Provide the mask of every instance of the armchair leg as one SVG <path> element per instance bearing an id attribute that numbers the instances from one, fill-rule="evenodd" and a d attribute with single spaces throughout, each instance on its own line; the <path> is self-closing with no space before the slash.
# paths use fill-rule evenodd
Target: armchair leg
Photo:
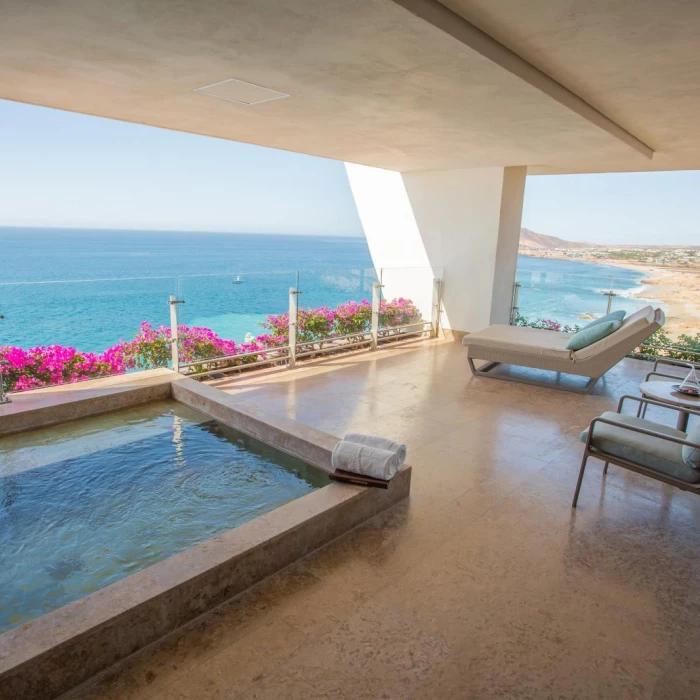
<path id="1" fill-rule="evenodd" d="M 610 463 L 606 461 L 604 465 L 603 474 L 606 475 L 608 471 L 609 464 Z"/>
<path id="2" fill-rule="evenodd" d="M 572 508 L 576 508 L 580 490 L 587 462 L 588 456 L 589 456 L 587 451 L 585 451 L 581 464 L 579 475 L 572 504 Z"/>

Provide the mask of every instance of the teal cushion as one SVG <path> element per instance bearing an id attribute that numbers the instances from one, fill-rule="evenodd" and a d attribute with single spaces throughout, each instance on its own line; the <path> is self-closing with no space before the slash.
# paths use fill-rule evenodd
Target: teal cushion
<path id="1" fill-rule="evenodd" d="M 688 446 L 682 446 L 682 456 L 683 460 L 687 466 L 693 469 L 700 469 L 700 449 Z M 687 439 L 695 443 L 700 444 L 700 423 L 696 422 L 690 429 L 687 435 Z"/>
<path id="2" fill-rule="evenodd" d="M 673 428 L 644 419 L 612 412 L 605 412 L 600 416 L 620 424 L 615 426 L 603 423 L 596 423 L 591 444 L 593 448 L 658 472 L 663 473 L 689 483 L 700 483 L 700 469 L 690 468 L 685 462 L 682 455 L 683 445 L 655 437 L 633 432 L 625 429 L 624 425 L 631 425 L 685 440 L 686 434 Z M 586 442 L 589 429 L 580 434 L 581 441 Z"/>
<path id="3" fill-rule="evenodd" d="M 585 330 L 605 322 L 617 320 L 621 322 L 624 318 L 627 312 L 623 310 L 617 310 L 606 315 L 600 318 L 594 320 L 583 326 L 581 330 Z"/>
<path id="4" fill-rule="evenodd" d="M 565 347 L 570 350 L 579 350 L 589 346 L 598 341 L 601 340 L 620 328 L 623 323 L 619 320 L 613 320 L 600 323 L 596 325 L 585 328 L 572 336 L 568 341 Z"/>

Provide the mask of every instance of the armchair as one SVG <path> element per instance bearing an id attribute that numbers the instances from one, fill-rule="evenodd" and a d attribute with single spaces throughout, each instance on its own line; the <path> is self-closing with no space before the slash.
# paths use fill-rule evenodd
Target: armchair
<path id="1" fill-rule="evenodd" d="M 606 412 L 593 420 L 588 428 L 579 436 L 585 446 L 572 506 L 576 507 L 588 459 L 592 456 L 605 462 L 603 474 L 607 473 L 609 462 L 619 466 L 687 491 L 700 493 L 700 441 L 700 430 L 691 430 L 689 434 L 662 424 L 639 417 L 640 409 L 653 405 L 673 410 L 668 404 L 638 396 L 626 395 L 620 398 L 616 412 Z M 636 416 L 622 414 L 626 400 L 639 403 Z M 700 411 L 683 408 L 683 412 L 700 417 Z"/>

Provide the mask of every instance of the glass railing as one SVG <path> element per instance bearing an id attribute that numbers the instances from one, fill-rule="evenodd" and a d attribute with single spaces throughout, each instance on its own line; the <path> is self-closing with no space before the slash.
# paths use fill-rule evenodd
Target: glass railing
<path id="1" fill-rule="evenodd" d="M 608 267 L 610 274 L 587 274 L 563 273 L 545 269 L 545 263 L 550 264 L 557 261 L 548 260 L 532 263 L 529 258 L 527 262 L 544 269 L 519 269 L 514 287 L 510 323 L 552 330 L 575 331 L 583 325 L 612 311 L 623 310 L 630 314 L 648 305 L 665 309 L 665 303 L 653 297 L 653 286 L 646 287 L 638 270 Z M 681 333 L 670 331 L 666 327 L 660 329 L 629 355 L 641 359 L 668 358 L 678 360 L 700 360 L 700 333 L 692 330 Z"/>
<path id="2" fill-rule="evenodd" d="M 204 377 L 228 370 L 279 364 L 289 365 L 325 353 L 378 345 L 386 340 L 411 335 L 428 335 L 434 331 L 436 285 L 433 271 L 419 268 L 376 271 L 356 268 L 281 271 L 149 278 L 129 278 L 13 283 L 0 284 L 0 366 L 6 390 L 13 392 L 152 368 L 171 367 L 183 373 Z"/>
<path id="3" fill-rule="evenodd" d="M 379 341 L 383 342 L 395 338 L 411 335 L 420 335 L 436 333 L 439 322 L 439 312 L 442 270 L 425 267 L 409 267 L 407 268 L 381 268 L 380 273 L 381 288 L 379 318 Z"/>
<path id="4" fill-rule="evenodd" d="M 524 270 L 519 269 L 516 276 L 516 285 L 514 291 L 511 318 L 511 323 L 544 325 L 548 323 L 565 328 L 576 328 L 604 315 L 612 310 L 623 309 L 629 314 L 649 304 L 660 306 L 659 302 L 643 295 L 644 287 L 639 284 L 639 273 L 622 269 L 610 274 L 566 274 L 557 272 Z"/>
<path id="5" fill-rule="evenodd" d="M 152 278 L 93 279 L 11 283 L 0 283 L 0 368 L 6 391 L 18 391 L 102 377 L 152 366 L 155 360 L 139 352 L 139 339 L 160 326 L 169 324 L 167 298 L 176 291 L 176 278 Z"/>
<path id="6" fill-rule="evenodd" d="M 371 345 L 372 293 L 379 279 L 374 269 L 359 268 L 353 269 L 319 270 L 300 270 L 296 298 L 297 311 L 295 341 L 293 347 L 295 361 Z"/>
<path id="7" fill-rule="evenodd" d="M 288 343 L 280 336 L 275 334 L 275 319 L 281 319 L 285 329 L 287 325 L 283 318 L 289 307 L 289 290 L 297 284 L 298 272 L 287 270 L 232 274 L 187 276 L 178 278 L 176 306 L 178 333 L 177 342 L 178 354 L 177 361 L 180 372 L 202 376 L 213 375 L 234 367 L 263 365 L 286 361 Z"/>

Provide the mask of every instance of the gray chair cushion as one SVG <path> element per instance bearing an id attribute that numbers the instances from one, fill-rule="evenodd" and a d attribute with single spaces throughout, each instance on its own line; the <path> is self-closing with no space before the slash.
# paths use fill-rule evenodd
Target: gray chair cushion
<path id="1" fill-rule="evenodd" d="M 682 445 L 651 436 L 636 433 L 619 426 L 597 423 L 594 429 L 594 436 L 591 444 L 593 448 L 644 467 L 676 478 L 689 483 L 700 483 L 700 469 L 694 469 L 688 466 L 683 459 Z M 684 439 L 686 434 L 673 428 L 647 420 L 613 412 L 604 412 L 601 417 L 623 425 L 631 425 L 667 435 Z M 588 428 L 580 434 L 580 440 L 584 442 L 588 439 Z"/>
<path id="2" fill-rule="evenodd" d="M 687 446 L 682 446 L 682 456 L 686 465 L 693 469 L 700 470 L 700 449 Z M 700 444 L 700 422 L 695 422 L 688 432 L 688 439 L 695 443 Z"/>

